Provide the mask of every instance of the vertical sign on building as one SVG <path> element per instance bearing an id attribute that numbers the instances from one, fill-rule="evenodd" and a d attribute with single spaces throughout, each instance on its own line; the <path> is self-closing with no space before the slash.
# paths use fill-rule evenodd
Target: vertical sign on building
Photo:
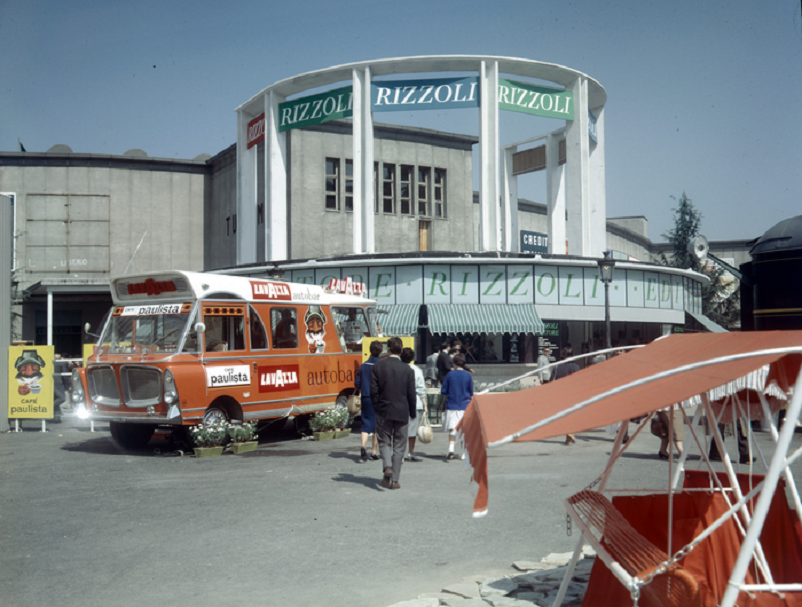
<path id="1" fill-rule="evenodd" d="M 255 145 L 264 142 L 265 138 L 265 114 L 263 113 L 248 123 L 246 137 L 247 135 L 247 148 L 249 149 Z"/>

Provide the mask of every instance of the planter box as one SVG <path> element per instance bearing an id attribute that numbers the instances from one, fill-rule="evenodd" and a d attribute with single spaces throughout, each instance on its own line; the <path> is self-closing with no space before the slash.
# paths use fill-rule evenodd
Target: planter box
<path id="1" fill-rule="evenodd" d="M 335 439 L 349 436 L 351 433 L 351 428 L 345 428 L 347 429 L 343 429 L 335 431 L 335 435 L 334 437 Z"/>
<path id="2" fill-rule="evenodd" d="M 238 443 L 231 443 L 231 450 L 233 454 L 239 454 L 248 452 L 255 451 L 258 445 L 258 441 L 248 441 L 250 442 Z"/>
<path id="3" fill-rule="evenodd" d="M 318 441 L 333 440 L 335 436 L 335 431 L 330 431 L 328 432 L 314 432 L 314 440 Z"/>
<path id="4" fill-rule="evenodd" d="M 212 447 L 202 448 L 198 447 L 194 448 L 194 451 L 196 458 L 201 458 L 214 457 L 221 456 L 224 448 L 221 446 L 216 447 Z"/>

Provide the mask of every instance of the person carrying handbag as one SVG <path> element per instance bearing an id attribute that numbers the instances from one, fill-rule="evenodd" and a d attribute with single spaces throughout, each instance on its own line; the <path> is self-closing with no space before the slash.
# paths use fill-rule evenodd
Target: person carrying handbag
<path id="1" fill-rule="evenodd" d="M 360 462 L 365 462 L 369 459 L 378 461 L 378 439 L 376 433 L 376 414 L 370 396 L 370 378 L 373 367 L 379 360 L 383 347 L 381 342 L 373 341 L 370 345 L 370 358 L 360 366 L 355 379 L 355 388 L 362 393 L 361 398 L 361 417 L 362 421 L 361 434 L 361 445 Z M 368 439 L 373 434 L 372 450 L 369 456 L 366 450 Z"/>

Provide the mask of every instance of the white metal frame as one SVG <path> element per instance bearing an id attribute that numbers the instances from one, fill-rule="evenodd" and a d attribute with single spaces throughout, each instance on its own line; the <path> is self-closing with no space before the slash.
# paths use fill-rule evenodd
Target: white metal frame
<path id="1" fill-rule="evenodd" d="M 728 511 L 712 524 L 690 544 L 673 555 L 670 544 L 667 551 L 671 559 L 680 558 L 736 513 L 740 513 L 743 521 L 735 517 L 744 539 L 721 603 L 721 607 L 733 607 L 740 592 L 773 592 L 802 591 L 802 583 L 786 584 L 775 583 L 762 552 L 759 539 L 780 475 L 784 474 L 792 494 L 797 516 L 802 520 L 802 503 L 789 466 L 802 455 L 802 448 L 797 450 L 789 457 L 788 453 L 796 426 L 802 411 L 802 370 L 796 380 L 792 398 L 787 408 L 785 422 L 780 433 L 771 422 L 771 434 L 776 446 L 764 480 L 745 496 L 741 492 L 723 439 L 715 423 L 711 424 L 714 437 L 736 499 Z M 503 444 L 612 395 L 623 392 L 631 388 L 684 372 L 726 362 L 774 354 L 802 353 L 802 347 L 792 347 L 739 354 L 691 364 L 635 381 L 592 398 L 505 438 L 488 445 L 493 446 Z M 553 606 L 560 607 L 585 541 L 597 544 L 582 522 L 574 519 L 583 532 L 574 551 Z M 629 575 L 601 546 L 595 545 L 597 553 L 621 582 L 637 597 L 637 590 L 644 582 Z M 619 432 L 606 467 L 599 480 L 599 493 L 604 491 L 613 466 L 628 445 L 622 446 L 623 433 Z M 709 469 L 713 472 L 706 450 L 702 448 L 694 429 L 703 407 L 710 419 L 715 419 L 706 394 L 702 396 L 703 404 L 697 410 L 689 430 L 702 452 L 703 458 Z M 673 454 L 669 450 L 669 499 L 671 499 L 688 452 L 686 447 L 675 472 L 673 468 Z M 754 558 L 765 580 L 763 584 L 744 584 L 747 567 Z M 745 504 L 756 496 L 758 500 L 750 517 Z M 761 397 L 764 414 L 770 419 L 768 403 Z M 745 413 L 744 405 L 735 398 L 739 413 Z M 645 425 L 647 418 L 632 437 L 631 443 Z M 673 448 L 673 437 L 669 435 L 669 449 Z M 669 506 L 669 527 L 672 523 L 672 512 Z M 725 496 L 729 493 L 719 486 Z"/>

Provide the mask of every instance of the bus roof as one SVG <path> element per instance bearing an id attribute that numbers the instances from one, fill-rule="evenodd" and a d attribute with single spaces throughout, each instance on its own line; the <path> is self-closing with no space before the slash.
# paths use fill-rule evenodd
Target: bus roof
<path id="1" fill-rule="evenodd" d="M 113 300 L 116 305 L 146 302 L 180 302 L 218 297 L 232 297 L 250 302 L 273 302 L 328 305 L 333 304 L 375 304 L 375 301 L 358 296 L 335 293 L 325 290 L 321 286 L 245 277 L 183 271 L 166 271 L 130 276 L 117 277 L 111 280 L 111 291 Z"/>

